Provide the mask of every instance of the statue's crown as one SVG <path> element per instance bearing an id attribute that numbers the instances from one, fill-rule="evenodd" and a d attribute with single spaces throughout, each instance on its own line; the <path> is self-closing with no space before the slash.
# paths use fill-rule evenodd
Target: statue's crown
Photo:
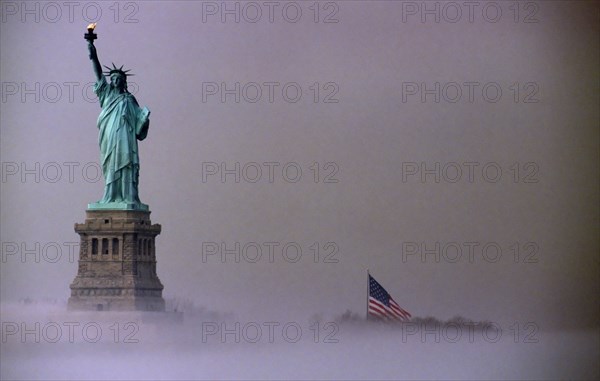
<path id="1" fill-rule="evenodd" d="M 119 68 L 116 67 L 114 63 L 112 63 L 112 68 L 109 67 L 105 65 L 103 66 L 108 70 L 103 72 L 105 75 L 109 76 L 115 73 L 123 75 L 126 79 L 128 76 L 132 76 L 135 74 L 127 74 L 132 70 L 122 70 L 124 65 L 123 65 Z"/>

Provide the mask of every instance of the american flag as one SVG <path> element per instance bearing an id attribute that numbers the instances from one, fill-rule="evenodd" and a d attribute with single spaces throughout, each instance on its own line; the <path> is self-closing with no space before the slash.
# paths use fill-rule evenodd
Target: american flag
<path id="1" fill-rule="evenodd" d="M 385 320 L 395 320 L 404 321 L 409 320 L 411 314 L 403 309 L 397 304 L 386 290 L 369 274 L 369 290 L 368 311 L 368 315 L 374 317 Z"/>

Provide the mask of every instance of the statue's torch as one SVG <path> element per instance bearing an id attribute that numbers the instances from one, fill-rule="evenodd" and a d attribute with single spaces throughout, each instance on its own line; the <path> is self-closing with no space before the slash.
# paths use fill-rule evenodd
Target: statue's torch
<path id="1" fill-rule="evenodd" d="M 87 26 L 88 33 L 84 34 L 84 39 L 91 43 L 91 45 L 96 38 L 97 40 L 97 34 L 94 33 L 94 30 L 96 26 L 96 23 L 92 23 Z"/>

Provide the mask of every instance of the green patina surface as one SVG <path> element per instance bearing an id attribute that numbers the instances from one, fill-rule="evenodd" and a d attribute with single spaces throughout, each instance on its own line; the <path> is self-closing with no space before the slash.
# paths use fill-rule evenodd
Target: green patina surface
<path id="1" fill-rule="evenodd" d="M 104 194 L 100 201 L 88 204 L 88 209 L 148 210 L 148 205 L 141 203 L 139 196 L 139 166 L 138 141 L 146 138 L 148 132 L 150 111 L 145 107 L 140 107 L 132 94 L 127 91 L 127 72 L 113 65 L 106 73 L 110 78 L 110 84 L 105 78 L 102 72 L 93 40 L 88 43 L 90 55 L 97 80 L 94 89 L 102 109 L 97 121 L 99 132 L 100 160 L 105 181 Z"/>

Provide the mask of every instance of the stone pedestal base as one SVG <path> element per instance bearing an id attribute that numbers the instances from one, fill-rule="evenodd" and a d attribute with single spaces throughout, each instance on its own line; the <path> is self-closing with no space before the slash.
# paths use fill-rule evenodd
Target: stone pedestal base
<path id="1" fill-rule="evenodd" d="M 138 297 L 118 296 L 88 295 L 82 296 L 78 295 L 69 297 L 68 306 L 68 310 L 89 311 L 165 311 L 165 300 L 161 297 Z"/>
<path id="2" fill-rule="evenodd" d="M 160 224 L 151 224 L 149 211 L 135 210 L 87 210 L 86 212 L 86 221 L 82 224 L 75 224 L 75 231 L 80 235 L 81 241 L 77 275 L 71 285 L 71 296 L 68 302 L 69 309 L 78 310 L 117 310 L 165 311 L 165 303 L 162 297 L 163 286 L 156 273 L 155 237 L 161 232 Z"/>

